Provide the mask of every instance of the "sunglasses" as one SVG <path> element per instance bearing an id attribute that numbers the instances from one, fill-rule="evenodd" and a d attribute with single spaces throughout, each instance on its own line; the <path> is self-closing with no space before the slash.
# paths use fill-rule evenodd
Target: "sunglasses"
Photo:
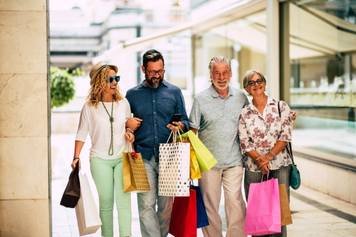
<path id="1" fill-rule="evenodd" d="M 257 81 L 250 80 L 248 81 L 247 86 L 251 86 L 260 85 L 265 82 L 263 81 L 265 80 L 259 79 L 255 80 Z"/>
<path id="2" fill-rule="evenodd" d="M 120 76 L 112 76 L 108 78 L 107 81 L 108 83 L 112 83 L 114 81 L 119 82 L 120 80 Z"/>

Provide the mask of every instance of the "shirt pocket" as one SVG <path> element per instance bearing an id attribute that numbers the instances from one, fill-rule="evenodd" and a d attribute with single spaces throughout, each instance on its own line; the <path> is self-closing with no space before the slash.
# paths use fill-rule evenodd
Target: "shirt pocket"
<path id="1" fill-rule="evenodd" d="M 159 98 L 157 102 L 158 107 L 157 110 L 162 111 L 162 114 L 167 115 L 174 115 L 172 114 L 176 113 L 176 103 L 175 99 L 171 98 Z"/>

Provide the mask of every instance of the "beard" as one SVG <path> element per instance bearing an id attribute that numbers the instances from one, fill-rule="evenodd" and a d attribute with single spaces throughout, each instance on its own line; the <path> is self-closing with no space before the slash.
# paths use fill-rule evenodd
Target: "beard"
<path id="1" fill-rule="evenodd" d="M 149 78 L 148 76 L 145 76 L 145 78 L 148 84 L 153 88 L 158 88 L 160 85 L 163 79 L 163 76 L 157 77 L 153 77 Z"/>

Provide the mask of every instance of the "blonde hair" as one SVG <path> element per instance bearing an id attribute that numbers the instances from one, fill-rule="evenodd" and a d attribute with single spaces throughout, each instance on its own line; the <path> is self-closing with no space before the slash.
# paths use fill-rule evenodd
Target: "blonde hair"
<path id="1" fill-rule="evenodd" d="M 117 73 L 117 68 L 116 66 L 114 67 L 110 65 L 103 65 L 97 68 L 94 66 L 90 73 L 91 80 L 90 81 L 90 86 L 89 94 L 87 99 L 90 105 L 97 106 L 97 105 L 102 99 L 102 95 L 107 85 L 107 79 L 109 75 L 109 70 L 113 70 Z M 115 102 L 119 101 L 124 98 L 123 97 L 118 89 L 113 96 L 113 101 L 116 101 Z M 118 88 L 120 87 L 117 84 Z"/>

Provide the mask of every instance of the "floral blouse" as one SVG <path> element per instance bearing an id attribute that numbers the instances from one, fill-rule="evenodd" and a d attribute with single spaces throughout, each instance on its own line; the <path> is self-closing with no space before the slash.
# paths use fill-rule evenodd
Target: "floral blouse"
<path id="1" fill-rule="evenodd" d="M 269 97 L 268 98 L 267 103 L 262 114 L 257 109 L 252 103 L 242 109 L 239 121 L 239 137 L 241 150 L 243 154 L 255 150 L 260 154 L 267 154 L 274 146 L 277 141 L 282 141 L 291 142 L 291 133 L 296 113 L 290 109 L 286 102 L 280 100 L 280 108 L 281 116 L 279 116 L 278 107 L 278 101 Z M 284 150 L 277 154 L 270 162 L 270 170 L 276 170 L 283 166 L 287 166 L 292 163 L 291 159 L 285 148 Z M 245 167 L 250 171 L 260 171 L 258 167 L 249 156 L 245 162 Z"/>

